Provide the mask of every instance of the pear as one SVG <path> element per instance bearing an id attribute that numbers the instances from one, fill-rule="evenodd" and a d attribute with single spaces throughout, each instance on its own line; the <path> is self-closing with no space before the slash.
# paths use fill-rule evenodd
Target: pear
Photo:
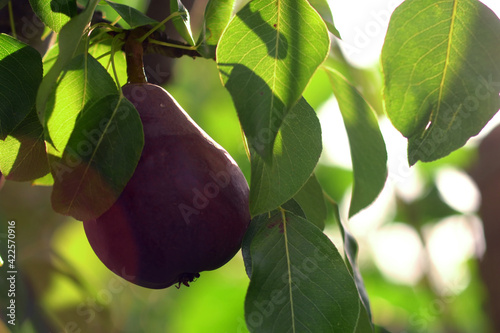
<path id="1" fill-rule="evenodd" d="M 158 86 L 147 83 L 129 83 L 122 87 L 123 94 L 138 110 L 144 129 L 144 147 L 135 172 L 118 199 L 109 210 L 96 219 L 83 222 L 86 235 L 91 246 L 98 257 L 110 270 L 131 282 L 144 287 L 156 289 L 183 284 L 187 286 L 204 271 L 217 269 L 229 261 L 240 249 L 242 240 L 250 221 L 248 201 L 249 189 L 245 177 L 231 156 L 196 124 L 167 91 Z"/>

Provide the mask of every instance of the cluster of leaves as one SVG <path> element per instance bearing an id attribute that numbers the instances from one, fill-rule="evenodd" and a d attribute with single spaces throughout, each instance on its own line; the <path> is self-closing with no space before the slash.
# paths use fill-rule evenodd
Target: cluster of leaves
<path id="1" fill-rule="evenodd" d="M 318 68 L 326 72 L 339 105 L 349 139 L 354 179 L 349 216 L 353 216 L 374 201 L 384 186 L 387 176 L 385 143 L 379 129 L 376 113 L 358 89 L 354 70 L 344 59 L 335 40 L 340 38 L 326 0 L 253 0 L 236 9 L 235 0 L 210 0 L 206 7 L 202 31 L 197 39 L 193 36 L 188 12 L 179 0 L 170 2 L 171 15 L 162 22 L 158 22 L 127 6 L 108 1 L 89 0 L 79 14 L 76 0 L 29 0 L 33 9 L 47 27 L 57 35 L 57 41 L 42 58 L 36 50 L 8 35 L 0 34 L 0 170 L 8 179 L 53 186 L 52 203 L 55 211 L 83 220 L 97 217 L 112 205 L 134 172 L 143 146 L 142 126 L 136 110 L 121 94 L 120 85 L 126 82 L 126 61 L 121 49 L 128 31 L 108 23 L 90 24 L 99 4 L 115 11 L 131 29 L 147 26 L 143 41 L 191 50 L 208 59 L 216 59 L 222 83 L 231 95 L 247 141 L 251 165 L 250 208 L 253 219 L 242 246 L 246 269 L 251 280 L 245 303 L 247 325 L 250 331 L 317 331 L 366 332 L 374 330 L 368 298 L 356 264 L 357 245 L 340 220 L 336 204 L 331 201 L 332 211 L 344 238 L 344 257 L 322 231 L 328 211 L 321 185 L 313 174 L 322 150 L 321 128 L 315 111 L 301 95 Z M 500 107 L 500 67 L 494 59 L 500 50 L 500 20 L 478 0 L 407 0 L 393 13 L 382 55 L 385 84 L 384 96 L 386 112 L 394 125 L 408 140 L 409 163 L 436 160 L 463 146 L 468 139 L 479 132 Z M 171 20 L 186 44 L 171 44 L 156 40 L 149 34 Z"/>

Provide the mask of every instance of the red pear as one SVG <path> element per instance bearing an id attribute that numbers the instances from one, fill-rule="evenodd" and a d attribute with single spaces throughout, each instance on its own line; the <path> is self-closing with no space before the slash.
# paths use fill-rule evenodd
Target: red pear
<path id="1" fill-rule="evenodd" d="M 86 234 L 90 244 L 99 258 L 109 269 L 132 283 L 149 288 L 165 288 L 175 284 L 188 284 L 203 271 L 217 269 L 229 261 L 240 248 L 243 237 L 250 221 L 248 202 L 249 189 L 245 177 L 229 154 L 202 130 L 177 103 L 169 93 L 161 87 L 146 83 L 126 84 L 122 89 L 125 96 L 138 110 L 143 126 L 145 144 L 135 172 L 115 204 L 96 220 L 83 221 Z"/>

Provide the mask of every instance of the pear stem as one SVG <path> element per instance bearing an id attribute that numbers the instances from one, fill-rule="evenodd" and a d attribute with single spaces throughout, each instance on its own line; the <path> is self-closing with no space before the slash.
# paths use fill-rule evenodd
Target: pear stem
<path id="1" fill-rule="evenodd" d="M 123 49 L 125 53 L 126 59 L 127 69 L 128 83 L 146 83 L 147 81 L 144 70 L 143 58 L 144 48 L 142 42 L 138 39 L 145 34 L 144 33 L 143 28 L 137 28 L 132 30 L 131 30 L 125 42 Z"/>

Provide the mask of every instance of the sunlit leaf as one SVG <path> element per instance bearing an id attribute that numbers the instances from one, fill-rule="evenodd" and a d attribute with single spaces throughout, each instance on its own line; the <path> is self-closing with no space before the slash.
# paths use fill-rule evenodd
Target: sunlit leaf
<path id="1" fill-rule="evenodd" d="M 37 186 L 53 186 L 54 184 L 54 180 L 51 173 L 49 172 L 44 176 L 40 178 L 36 179 L 32 182 L 32 185 Z"/>
<path id="2" fill-rule="evenodd" d="M 254 0 L 243 7 L 231 21 L 221 37 L 217 50 L 217 61 L 223 83 L 232 96 L 243 129 L 251 147 L 268 162 L 271 160 L 276 135 L 286 115 L 301 96 L 307 84 L 319 65 L 325 60 L 329 50 L 330 41 L 327 29 L 322 19 L 306 0 Z"/>
<path id="3" fill-rule="evenodd" d="M 111 57 L 112 55 L 112 46 L 113 40 L 107 40 L 96 43 L 89 47 L 88 51 L 90 55 L 97 59 L 102 66 L 106 69 L 111 77 L 115 79 L 115 74 L 113 70 Z M 115 65 L 116 71 L 120 85 L 123 86 L 127 81 L 127 71 L 125 55 L 121 50 L 114 50 L 116 51 L 113 55 L 113 60 Z"/>
<path id="4" fill-rule="evenodd" d="M 42 59 L 43 61 L 43 73 L 47 74 L 55 63 L 59 55 L 59 47 L 58 43 L 56 43 L 50 47 L 44 55 Z"/>
<path id="5" fill-rule="evenodd" d="M 445 0 L 437 2 L 432 0 L 405 1 L 392 15 L 382 54 L 382 61 L 385 79 L 385 100 L 387 112 L 393 124 L 408 140 L 408 158 L 411 165 L 419 161 L 431 161 L 445 156 L 464 145 L 470 137 L 476 135 L 500 108 L 500 64 L 497 59 L 500 52 L 500 19 L 487 7 L 477 0 Z"/>
<path id="6" fill-rule="evenodd" d="M 318 161 L 322 150 L 321 127 L 315 112 L 302 98 L 292 109 L 285 118 L 274 143 L 272 163 L 266 163 L 255 151 L 251 155 L 250 209 L 252 216 L 272 210 L 287 201 L 295 195 L 307 181 L 311 175 Z"/>
<path id="7" fill-rule="evenodd" d="M 7 136 L 5 140 L 0 140 L 0 170 L 5 177 L 10 180 L 21 181 L 27 181 L 36 179 L 49 173 L 49 169 L 44 138 L 43 130 L 33 105 L 32 110 L 24 120 Z"/>
<path id="8" fill-rule="evenodd" d="M 332 84 L 332 88 L 337 99 L 349 139 L 354 178 L 353 191 L 349 213 L 350 217 L 373 202 L 384 187 L 387 176 L 387 154 L 384 140 L 380 131 L 377 119 L 373 110 L 370 106 L 353 86 L 349 83 L 346 78 L 334 69 L 328 68 L 326 70 Z"/>
<path id="9" fill-rule="evenodd" d="M 55 211 L 66 215 L 70 215 L 80 220 L 93 219 L 105 212 L 116 200 L 132 175 L 139 160 L 144 142 L 142 131 L 142 125 L 138 113 L 131 103 L 122 96 L 116 95 L 109 95 L 100 99 L 86 108 L 79 118 L 71 135 L 63 150 L 59 152 L 51 150 L 50 157 L 51 170 L 54 180 L 54 186 L 52 194 L 52 205 Z"/>
<path id="10" fill-rule="evenodd" d="M 49 98 L 52 94 L 60 74 L 63 69 L 76 55 L 82 39 L 86 35 L 83 33 L 91 20 L 95 9 L 100 0 L 89 0 L 86 9 L 81 13 L 75 17 L 62 28 L 59 34 L 59 55 L 55 61 L 50 67 L 50 70 L 45 75 L 40 85 L 36 99 L 36 106 L 39 118 L 41 119 L 42 124 L 46 124 L 51 116 L 52 112 L 51 106 L 47 107 Z M 50 137 L 46 138 L 50 141 Z"/>
<path id="11" fill-rule="evenodd" d="M 88 54 L 92 55 L 108 72 L 111 77 L 115 80 L 115 74 L 113 70 L 111 57 L 112 55 L 112 45 L 113 41 L 110 39 L 93 43 L 92 43 L 88 49 Z M 124 52 L 120 50 L 115 50 L 114 56 L 113 60 L 116 68 L 116 72 L 120 85 L 126 84 L 127 80 L 126 61 Z M 56 43 L 47 51 L 43 58 L 44 73 L 48 72 L 54 64 L 59 54 L 59 45 Z"/>
<path id="12" fill-rule="evenodd" d="M 192 34 L 191 27 L 190 16 L 188 10 L 184 6 L 180 0 L 170 0 L 170 12 L 173 13 L 177 12 L 181 14 L 173 18 L 172 21 L 177 31 L 186 42 L 191 45 L 195 45 L 194 39 Z"/>
<path id="13" fill-rule="evenodd" d="M 289 212 L 275 212 L 269 216 L 262 217 L 263 223 L 251 242 L 251 254 L 252 266 L 251 279 L 245 302 L 245 318 L 250 332 L 354 332 L 360 315 L 361 303 L 353 279 L 334 245 L 319 229 L 308 221 Z"/>
<path id="14" fill-rule="evenodd" d="M 151 25 L 156 26 L 159 22 L 147 16 L 136 9 L 132 7 L 122 4 L 117 3 L 107 0 L 106 3 L 110 5 L 132 29 L 138 27 L 147 25 Z"/>
<path id="15" fill-rule="evenodd" d="M 12 132 L 29 113 L 33 107 L 35 102 L 37 90 L 42 79 L 42 62 L 40 54 L 33 48 L 25 44 L 6 34 L 0 34 L 0 135 L 0 139 L 5 139 L 8 134 Z"/>
<path id="16" fill-rule="evenodd" d="M 142 147 L 142 126 L 136 110 L 125 100 L 120 99 L 118 90 L 113 80 L 99 62 L 91 56 L 82 54 L 73 59 L 64 69 L 58 82 L 57 87 L 49 101 L 52 106 L 52 114 L 47 123 L 47 131 L 52 139 L 52 143 L 48 148 L 51 171 L 54 178 L 54 187 L 52 195 L 52 205 L 56 211 L 82 220 L 95 218 L 107 210 L 116 199 L 131 176 L 139 158 Z"/>
<path id="17" fill-rule="evenodd" d="M 340 34 L 336 28 L 334 23 L 333 18 L 330 7 L 327 0 L 309 0 L 310 4 L 316 9 L 321 16 L 325 22 L 328 28 L 328 30 L 338 38 L 341 38 Z"/>
<path id="18" fill-rule="evenodd" d="M 77 9 L 76 0 L 29 0 L 30 3 L 33 10 L 43 23 L 49 27 L 54 31 L 59 32 L 64 25 L 73 17 L 77 14 Z"/>
<path id="19" fill-rule="evenodd" d="M 202 32 L 198 41 L 199 46 L 197 49 L 204 58 L 215 58 L 217 45 L 221 36 L 231 17 L 235 0 L 210 0 L 207 5 L 205 10 L 203 28 Z"/>
<path id="20" fill-rule="evenodd" d="M 91 56 L 80 55 L 71 61 L 65 68 L 58 81 L 57 88 L 50 97 L 48 103 L 52 110 L 51 116 L 46 123 L 46 131 L 50 137 L 53 148 L 48 147 L 57 151 L 62 152 L 74 130 L 77 121 L 86 104 L 95 102 L 105 96 L 112 94 L 118 95 L 119 93 L 114 82 L 107 72 L 98 61 Z"/>
<path id="21" fill-rule="evenodd" d="M 346 59 L 344 52 L 337 41 L 333 41 L 330 54 L 324 66 L 333 68 L 344 76 L 358 91 L 362 92 L 363 97 L 370 105 L 376 111 L 377 115 L 381 115 L 386 116 L 383 104 L 383 96 L 382 92 L 383 88 L 383 76 L 379 66 L 361 67 L 355 66 Z"/>

